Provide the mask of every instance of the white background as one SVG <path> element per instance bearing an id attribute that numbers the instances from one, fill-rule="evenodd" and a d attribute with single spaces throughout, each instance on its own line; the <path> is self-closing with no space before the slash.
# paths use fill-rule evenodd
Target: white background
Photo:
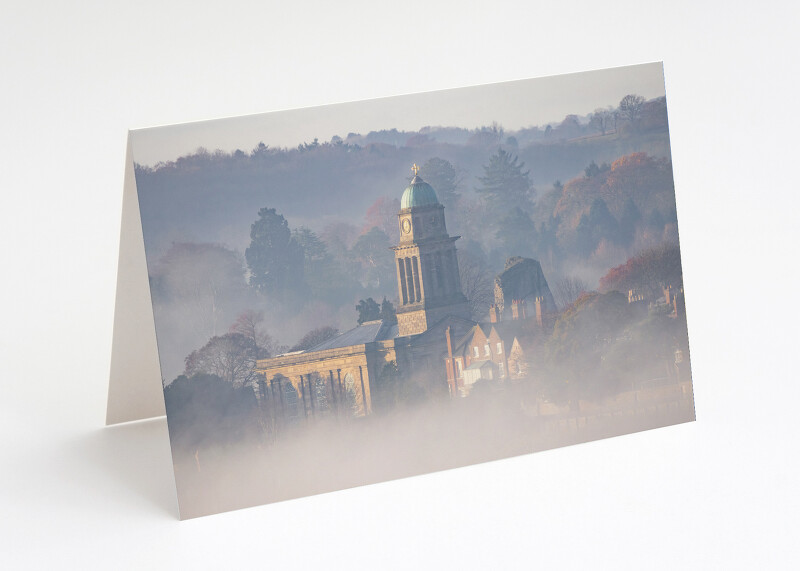
<path id="1" fill-rule="evenodd" d="M 0 23 L 0 241 L 2 245 L 0 382 L 0 568 L 22 568 L 560 568 L 671 569 L 797 568 L 798 558 L 797 319 L 798 96 L 797 13 L 777 2 L 552 2 L 549 6 L 503 2 L 208 3 L 198 2 L 27 2 L 3 7 Z M 454 471 L 179 522 L 164 421 L 104 429 L 126 129 L 654 61 L 664 60 L 698 422 Z"/>

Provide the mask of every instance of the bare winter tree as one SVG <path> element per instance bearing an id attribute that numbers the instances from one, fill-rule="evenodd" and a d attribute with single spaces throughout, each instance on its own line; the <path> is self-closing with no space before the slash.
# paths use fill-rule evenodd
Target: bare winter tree
<path id="1" fill-rule="evenodd" d="M 590 291 L 589 285 L 580 278 L 567 276 L 562 278 L 556 282 L 552 291 L 558 308 L 563 310 L 574 302 L 582 293 Z"/>
<path id="2" fill-rule="evenodd" d="M 619 107 L 619 111 L 622 118 L 626 119 L 633 124 L 640 118 L 643 106 L 645 101 L 644 97 L 632 94 L 628 94 L 620 102 Z"/>
<path id="3" fill-rule="evenodd" d="M 600 131 L 603 136 L 609 129 L 613 121 L 614 110 L 610 108 L 597 108 L 590 118 L 590 124 Z"/>
<path id="4" fill-rule="evenodd" d="M 258 353 L 258 348 L 252 340 L 239 333 L 228 333 L 224 335 L 212 337 L 204 347 L 191 353 L 185 360 L 186 366 L 185 373 L 187 377 L 200 373 L 213 374 L 236 386 L 244 386 L 252 384 L 257 378 L 254 369 Z"/>
<path id="5" fill-rule="evenodd" d="M 263 312 L 249 309 L 239 315 L 234 323 L 229 329 L 229 333 L 238 333 L 243 335 L 254 342 L 258 349 L 258 358 L 267 358 L 276 354 L 277 348 L 277 344 L 270 335 L 263 330 L 264 316 Z"/>
<path id="6" fill-rule="evenodd" d="M 489 306 L 494 301 L 494 282 L 492 273 L 483 262 L 467 252 L 459 249 L 458 256 L 459 274 L 463 293 L 469 301 L 473 319 L 479 320 L 488 312 Z"/>

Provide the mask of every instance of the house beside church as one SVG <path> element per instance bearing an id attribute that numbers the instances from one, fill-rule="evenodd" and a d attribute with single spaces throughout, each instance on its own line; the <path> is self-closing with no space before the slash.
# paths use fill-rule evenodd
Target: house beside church
<path id="1" fill-rule="evenodd" d="M 418 167 L 414 166 L 415 175 L 402 195 L 398 219 L 401 239 L 393 248 L 398 289 L 397 324 L 380 320 L 365 322 L 310 349 L 257 360 L 256 371 L 261 379 L 258 384 L 258 399 L 278 403 L 284 417 L 294 419 L 325 416 L 333 413 L 364 417 L 373 411 L 375 391 L 383 375 L 399 377 L 418 384 L 430 391 L 449 391 L 451 396 L 466 396 L 477 381 L 517 379 L 527 376 L 530 366 L 532 342 L 544 331 L 551 329 L 556 307 L 539 262 L 526 258 L 509 258 L 504 271 L 495 280 L 495 302 L 489 309 L 489 322 L 479 323 L 472 320 L 469 303 L 462 290 L 455 244 L 459 237 L 448 235 L 443 205 L 439 203 L 434 189 L 418 175 Z"/>

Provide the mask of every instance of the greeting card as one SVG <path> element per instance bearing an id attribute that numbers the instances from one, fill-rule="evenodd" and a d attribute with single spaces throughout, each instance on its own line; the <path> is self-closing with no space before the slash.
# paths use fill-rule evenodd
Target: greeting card
<path id="1" fill-rule="evenodd" d="M 685 302 L 662 65 L 657 63 L 134 131 L 129 133 L 108 420 L 109 424 L 167 413 L 181 518 L 187 518 L 436 471 L 694 420 Z"/>

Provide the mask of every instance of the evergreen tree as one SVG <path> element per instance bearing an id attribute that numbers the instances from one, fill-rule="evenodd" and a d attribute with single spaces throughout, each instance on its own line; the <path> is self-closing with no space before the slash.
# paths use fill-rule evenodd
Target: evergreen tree
<path id="1" fill-rule="evenodd" d="M 508 215 L 499 222 L 496 237 L 502 241 L 505 252 L 504 257 L 517 256 L 532 256 L 535 249 L 537 238 L 537 233 L 535 224 L 529 215 L 520 208 L 515 206 Z"/>
<path id="2" fill-rule="evenodd" d="M 541 261 L 545 261 L 551 265 L 558 259 L 560 251 L 557 235 L 557 231 L 559 223 L 559 219 L 551 216 L 547 221 L 541 223 L 538 231 L 536 247 L 536 258 Z"/>
<path id="3" fill-rule="evenodd" d="M 530 213 L 532 209 L 533 190 L 529 171 L 523 171 L 524 163 L 519 162 L 518 157 L 510 154 L 501 148 L 495 154 L 490 157 L 488 165 L 484 165 L 484 176 L 478 178 L 481 184 L 476 190 L 483 199 L 491 219 L 497 221 L 514 206 Z"/>
<path id="4" fill-rule="evenodd" d="M 345 275 L 346 271 L 340 263 L 336 263 L 329 252 L 325 242 L 312 231 L 305 227 L 301 227 L 292 231 L 292 239 L 302 247 L 304 256 L 303 271 L 303 281 L 307 285 L 311 298 L 324 300 L 333 303 L 340 303 L 351 296 L 353 289 L 358 287 L 358 283 L 349 275 Z"/>
<path id="5" fill-rule="evenodd" d="M 583 214 L 576 229 L 576 246 L 580 256 L 589 257 L 594 251 L 601 240 L 605 239 L 615 242 L 619 242 L 619 227 L 618 223 L 609 210 L 605 202 L 598 197 L 592 204 L 588 213 Z"/>
<path id="6" fill-rule="evenodd" d="M 370 298 L 360 300 L 356 307 L 359 314 L 358 323 L 360 325 L 365 322 L 376 320 L 381 318 L 381 308 L 373 298 L 369 297 Z"/>
<path id="7" fill-rule="evenodd" d="M 618 223 L 609 210 L 605 201 L 597 197 L 592 204 L 589 211 L 589 220 L 592 227 L 592 233 L 597 244 L 603 239 L 616 241 L 618 233 Z"/>
<path id="8" fill-rule="evenodd" d="M 396 324 L 397 322 L 396 311 L 392 303 L 385 297 L 384 297 L 381 304 L 380 315 L 380 319 L 389 324 Z"/>
<path id="9" fill-rule="evenodd" d="M 251 273 L 250 278 L 250 285 L 256 288 L 259 292 L 280 295 L 289 290 L 296 291 L 303 283 L 304 250 L 292 236 L 286 219 L 273 208 L 262 208 L 258 214 L 259 218 L 251 226 L 251 242 L 244 255 Z"/>
<path id="10" fill-rule="evenodd" d="M 622 214 L 619 223 L 618 238 L 617 243 L 623 246 L 628 246 L 632 244 L 635 236 L 636 226 L 640 221 L 642 217 L 632 198 L 628 198 L 623 208 Z"/>
<path id="11" fill-rule="evenodd" d="M 584 258 L 588 258 L 597 246 L 597 243 L 594 238 L 588 213 L 581 214 L 581 216 L 575 231 L 575 247 L 578 254 Z"/>
<path id="12" fill-rule="evenodd" d="M 440 202 L 448 211 L 448 216 L 456 207 L 460 198 L 460 194 L 456 191 L 459 183 L 456 171 L 452 164 L 448 161 L 437 157 L 433 157 L 421 166 L 421 177 L 433 187 Z"/>

